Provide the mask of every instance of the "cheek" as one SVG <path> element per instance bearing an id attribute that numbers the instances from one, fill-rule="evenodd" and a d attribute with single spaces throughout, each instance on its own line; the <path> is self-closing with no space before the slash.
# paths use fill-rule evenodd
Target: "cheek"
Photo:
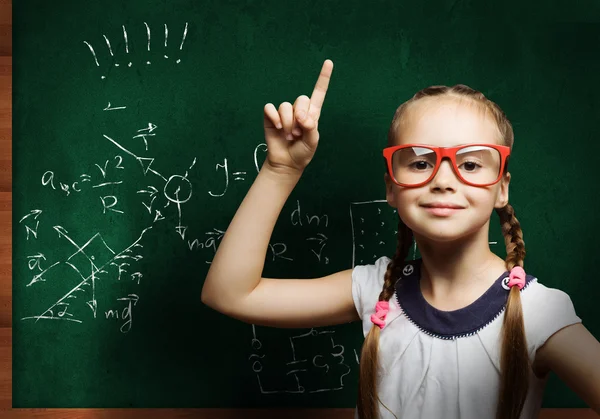
<path id="1" fill-rule="evenodd" d="M 471 190 L 466 191 L 464 195 L 468 202 L 470 206 L 477 208 L 486 208 L 488 207 L 493 208 L 497 198 L 499 192 L 498 188 L 475 188 Z"/>
<path id="2" fill-rule="evenodd" d="M 418 207 L 423 192 L 417 189 L 407 188 L 400 188 L 395 191 L 394 198 L 394 206 L 397 208 L 398 214 L 405 224 L 410 228 L 414 228 L 413 221 L 417 215 Z"/>
<path id="3" fill-rule="evenodd" d="M 406 188 L 396 187 L 393 191 L 393 199 L 396 207 L 401 209 L 408 206 L 413 205 L 417 205 L 423 192 L 418 189 L 412 188 Z"/>

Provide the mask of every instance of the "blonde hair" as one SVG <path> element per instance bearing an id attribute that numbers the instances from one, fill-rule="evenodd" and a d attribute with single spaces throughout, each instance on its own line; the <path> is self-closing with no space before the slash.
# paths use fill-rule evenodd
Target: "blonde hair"
<path id="1" fill-rule="evenodd" d="M 523 321 L 520 291 L 518 287 L 513 286 L 509 292 L 502 329 L 502 345 L 500 363 L 500 377 L 499 402 L 496 411 L 496 419 L 518 419 L 526 398 L 529 385 L 529 373 L 531 365 L 528 353 Z M 437 97 L 456 99 L 460 101 L 466 100 L 483 112 L 492 116 L 496 123 L 501 144 L 512 147 L 514 140 L 512 125 L 498 105 L 488 99 L 481 93 L 465 85 L 459 84 L 451 87 L 443 86 L 431 86 L 418 92 L 396 110 L 388 134 L 388 146 L 394 145 L 398 132 L 406 121 L 406 112 L 410 105 L 423 98 Z M 360 419 L 378 419 L 377 377 L 380 328 L 374 324 L 364 340 L 361 355 L 357 409 Z M 525 251 L 522 231 L 512 206 L 509 204 L 496 210 L 500 220 L 506 247 L 506 267 L 509 271 L 515 266 L 523 266 Z M 399 269 L 407 258 L 413 237 L 412 230 L 399 219 L 397 238 L 398 242 L 395 254 L 388 264 L 384 279 L 384 285 L 379 297 L 379 301 L 388 301 L 393 296 L 395 281 L 400 275 Z"/>

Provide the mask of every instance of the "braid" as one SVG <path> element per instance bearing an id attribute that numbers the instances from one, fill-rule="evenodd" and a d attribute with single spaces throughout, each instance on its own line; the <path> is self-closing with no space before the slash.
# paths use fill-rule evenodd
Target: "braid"
<path id="1" fill-rule="evenodd" d="M 378 407 L 377 403 L 381 402 L 387 410 L 387 408 L 380 400 L 377 394 L 378 348 L 380 333 L 380 327 L 374 324 L 367 335 L 363 344 L 361 355 L 359 381 L 359 387 L 357 403 L 357 409 L 359 418 L 363 419 L 374 419 L 378 418 Z M 379 296 L 379 301 L 387 301 L 393 296 L 395 281 L 398 276 L 401 267 L 409 252 L 412 242 L 413 232 L 399 218 L 397 234 L 397 245 L 395 254 L 388 264 L 384 277 L 384 283 L 383 288 Z"/>
<path id="2" fill-rule="evenodd" d="M 514 209 L 509 203 L 504 207 L 496 210 L 501 222 L 502 231 L 505 241 L 507 255 L 506 260 L 507 269 L 510 270 L 515 266 L 525 267 L 523 265 L 526 252 L 523 239 L 523 235 L 520 224 L 515 215 Z"/>
<path id="3" fill-rule="evenodd" d="M 514 285 L 510 290 L 506 306 L 503 327 L 503 332 L 501 354 L 501 371 L 499 397 L 496 415 L 496 419 L 518 419 L 525 402 L 529 385 L 529 372 L 531 368 L 527 347 L 523 318 L 520 289 Z M 505 207 L 495 210 L 499 215 L 506 246 L 506 266 L 509 271 L 515 266 L 522 266 L 525 255 L 525 250 L 522 231 L 512 206 L 508 203 Z"/>
<path id="4" fill-rule="evenodd" d="M 402 265 L 408 255 L 412 242 L 413 235 L 412 230 L 405 225 L 399 217 L 397 236 L 397 245 L 395 254 L 389 263 L 384 278 L 384 285 L 379 297 L 379 301 L 388 301 L 392 296 L 394 292 L 394 285 L 399 273 L 399 269 Z"/>

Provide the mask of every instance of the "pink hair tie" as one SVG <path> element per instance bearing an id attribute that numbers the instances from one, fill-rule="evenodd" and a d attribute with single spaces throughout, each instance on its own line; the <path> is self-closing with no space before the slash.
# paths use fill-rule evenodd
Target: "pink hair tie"
<path id="1" fill-rule="evenodd" d="M 518 286 L 519 290 L 523 288 L 526 282 L 526 276 L 525 272 L 523 268 L 519 266 L 515 266 L 510 270 L 508 285 L 509 289 L 514 285 Z"/>
<path id="2" fill-rule="evenodd" d="M 389 311 L 389 301 L 378 301 L 375 308 L 375 313 L 371 315 L 371 320 L 374 324 L 379 326 L 382 330 L 385 326 L 385 319 L 386 315 Z"/>

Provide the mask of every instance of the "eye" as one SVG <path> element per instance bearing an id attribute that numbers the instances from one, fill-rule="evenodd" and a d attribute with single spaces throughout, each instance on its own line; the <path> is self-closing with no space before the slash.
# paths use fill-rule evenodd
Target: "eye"
<path id="1" fill-rule="evenodd" d="M 460 165 L 463 166 L 464 166 L 467 171 L 473 171 L 477 169 L 477 168 L 481 168 L 482 166 L 476 162 L 471 161 L 467 161 Z"/>
<path id="2" fill-rule="evenodd" d="M 409 166 L 415 169 L 420 170 L 425 170 L 429 167 L 427 166 L 431 166 L 430 163 L 424 160 L 418 160 L 420 161 L 415 161 L 410 164 Z"/>

